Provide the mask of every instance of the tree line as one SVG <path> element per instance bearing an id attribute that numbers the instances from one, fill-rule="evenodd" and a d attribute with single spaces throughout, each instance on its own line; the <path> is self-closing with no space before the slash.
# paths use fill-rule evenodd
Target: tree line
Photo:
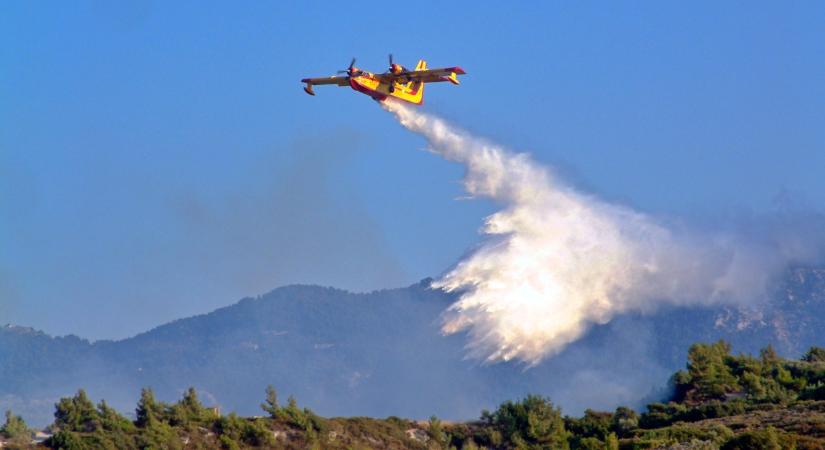
<path id="1" fill-rule="evenodd" d="M 608 413 L 587 409 L 581 417 L 565 416 L 549 398 L 536 395 L 502 403 L 493 411 L 483 411 L 477 421 L 446 423 L 433 416 L 425 423 L 394 417 L 383 419 L 357 418 L 322 418 L 308 408 L 301 408 L 292 396 L 282 406 L 272 385 L 266 388 L 261 417 L 240 417 L 235 414 L 221 415 L 216 409 L 203 406 L 194 388 L 189 388 L 176 403 L 159 401 L 150 388 L 143 389 L 132 419 L 127 418 L 102 400 L 95 404 L 81 388 L 74 396 L 60 399 L 55 406 L 54 421 L 47 429 L 53 434 L 41 445 L 51 448 L 71 450 L 82 449 L 283 448 L 332 448 L 489 449 L 609 449 L 684 448 L 732 450 L 741 449 L 825 449 L 825 368 L 825 348 L 812 347 L 800 360 L 781 359 L 769 345 L 756 356 L 731 354 L 730 345 L 722 341 L 710 344 L 694 344 L 688 351 L 686 368 L 675 373 L 670 380 L 671 394 L 661 402 L 651 404 L 641 413 L 625 406 Z M 8 410 L 0 434 L 7 446 L 23 448 L 32 447 L 32 432 L 21 418 Z M 772 427 L 758 421 L 749 424 L 750 417 L 777 417 Z M 734 416 L 746 425 L 729 426 Z"/>

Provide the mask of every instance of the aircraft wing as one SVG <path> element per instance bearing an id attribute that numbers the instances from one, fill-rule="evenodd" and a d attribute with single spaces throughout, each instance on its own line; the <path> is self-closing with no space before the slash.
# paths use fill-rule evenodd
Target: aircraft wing
<path id="1" fill-rule="evenodd" d="M 307 94 L 314 96 L 315 94 L 313 88 L 314 85 L 325 85 L 334 84 L 340 86 L 349 86 L 350 82 L 350 78 L 348 77 L 329 76 L 331 77 L 310 78 L 306 78 L 301 80 L 301 82 L 306 83 L 304 90 Z"/>
<path id="2" fill-rule="evenodd" d="M 331 77 L 309 78 L 305 78 L 300 81 L 311 85 L 322 85 L 335 84 L 339 86 L 349 86 L 349 76 L 344 77 L 330 76 Z"/>
<path id="3" fill-rule="evenodd" d="M 435 82 L 450 81 L 457 84 L 456 75 L 461 75 L 467 73 L 460 67 L 450 67 L 446 68 L 427 69 L 423 70 L 409 71 L 397 74 L 389 73 L 379 75 L 382 80 L 393 81 L 400 79 L 414 81 Z"/>

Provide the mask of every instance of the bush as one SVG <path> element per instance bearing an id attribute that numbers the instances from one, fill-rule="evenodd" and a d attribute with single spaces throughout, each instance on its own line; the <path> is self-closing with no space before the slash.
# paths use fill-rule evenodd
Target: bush
<path id="1" fill-rule="evenodd" d="M 799 394 L 799 399 L 804 400 L 825 400 L 825 383 L 820 382 L 814 385 L 808 386 Z"/>
<path id="2" fill-rule="evenodd" d="M 84 450 L 84 445 L 82 440 L 76 433 L 69 431 L 59 431 L 46 440 L 44 443 L 48 448 L 67 450 Z"/>
<path id="3" fill-rule="evenodd" d="M 575 442 L 572 447 L 575 450 L 603 450 L 605 447 L 605 443 L 598 439 L 593 437 L 585 437 L 574 440 Z"/>
<path id="4" fill-rule="evenodd" d="M 220 444 L 222 449 L 227 450 L 240 450 L 239 444 L 226 435 L 221 435 L 219 439 Z"/>
<path id="5" fill-rule="evenodd" d="M 808 352 L 804 355 L 803 360 L 807 362 L 825 362 L 825 348 L 817 347 L 811 347 Z"/>
<path id="6" fill-rule="evenodd" d="M 565 428 L 575 435 L 583 437 L 593 437 L 603 442 L 611 430 L 612 413 L 603 412 L 597 412 L 587 408 L 582 419 L 571 418 L 569 417 L 565 418 Z"/>
<path id="7" fill-rule="evenodd" d="M 610 429 L 619 437 L 624 437 L 628 436 L 639 427 L 639 416 L 637 412 L 627 407 L 618 407 L 611 418 L 611 422 Z"/>
<path id="8" fill-rule="evenodd" d="M 772 427 L 767 429 L 745 432 L 728 440 L 721 448 L 721 450 L 781 450 L 781 446 L 779 443 L 779 438 L 776 432 Z"/>
<path id="9" fill-rule="evenodd" d="M 735 435 L 730 429 L 723 425 L 717 425 L 710 428 L 701 428 L 686 424 L 681 424 L 654 430 L 647 431 L 639 436 L 644 440 L 656 440 L 665 441 L 673 444 L 694 441 L 709 441 L 719 445 L 727 441 Z"/>
<path id="10" fill-rule="evenodd" d="M 160 448 L 167 449 L 176 449 L 182 447 L 182 443 L 174 429 L 169 424 L 157 420 L 153 420 L 146 426 L 139 429 L 139 432 L 135 438 L 139 448 L 149 448 L 156 449 Z"/>
<path id="11" fill-rule="evenodd" d="M 227 416 L 222 417 L 216 421 L 215 430 L 220 436 L 222 442 L 226 439 L 251 446 L 262 446 L 272 444 L 273 438 L 271 433 L 267 426 L 266 421 L 259 419 L 246 419 L 238 417 L 236 414 L 232 413 Z"/>
<path id="12" fill-rule="evenodd" d="M 645 429 L 659 428 L 671 425 L 680 417 L 686 413 L 688 409 L 685 405 L 673 402 L 667 404 L 659 403 L 655 403 L 648 405 L 648 411 L 642 414 L 639 420 L 639 427 Z"/>

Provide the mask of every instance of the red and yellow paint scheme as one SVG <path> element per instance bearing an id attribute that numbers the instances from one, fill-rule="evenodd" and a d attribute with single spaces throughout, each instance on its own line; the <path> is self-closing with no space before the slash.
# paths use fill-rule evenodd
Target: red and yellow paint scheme
<path id="1" fill-rule="evenodd" d="M 428 69 L 426 61 L 420 60 L 413 71 L 409 70 L 393 62 L 392 55 L 390 55 L 390 66 L 387 72 L 379 74 L 370 73 L 355 67 L 355 58 L 353 58 L 349 68 L 338 73 L 347 75 L 318 78 L 305 78 L 300 81 L 306 84 L 304 91 L 311 96 L 315 94 L 312 86 L 334 84 L 341 87 L 348 86 L 357 91 L 365 94 L 378 101 L 382 101 L 389 97 L 393 97 L 414 104 L 423 104 L 423 95 L 425 83 L 448 81 L 458 86 L 459 82 L 457 75 L 462 75 L 466 72 L 459 67 Z"/>

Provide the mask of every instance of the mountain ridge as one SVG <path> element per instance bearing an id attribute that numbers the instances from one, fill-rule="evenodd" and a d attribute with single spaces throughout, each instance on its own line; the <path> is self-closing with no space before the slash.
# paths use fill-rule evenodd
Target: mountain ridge
<path id="1" fill-rule="evenodd" d="M 663 308 L 653 314 L 627 314 L 600 325 L 552 359 L 528 370 L 518 362 L 487 365 L 465 358 L 466 335 L 442 336 L 439 327 L 440 314 L 460 295 L 430 288 L 430 278 L 403 288 L 357 293 L 335 288 L 310 285 L 286 285 L 256 297 L 247 297 L 214 311 L 168 322 L 126 339 L 90 341 L 74 335 L 54 337 L 29 327 L 7 326 L 0 328 L 0 408 L 13 408 L 33 423 L 48 423 L 53 402 L 83 386 L 95 398 L 104 398 L 115 407 L 129 409 L 141 387 L 152 387 L 160 398 L 175 399 L 189 386 L 196 387 L 207 403 L 251 415 L 267 384 L 272 384 L 284 395 L 294 395 L 323 415 L 352 415 L 426 417 L 434 413 L 445 418 L 465 419 L 503 400 L 532 392 L 549 395 L 571 412 L 581 407 L 613 407 L 620 403 L 636 406 L 667 381 L 667 375 L 684 364 L 684 351 L 692 342 L 729 339 L 737 351 L 755 352 L 766 344 L 774 344 L 780 353 L 797 357 L 808 346 L 825 341 L 825 284 L 825 268 L 790 269 L 775 299 L 758 314 L 727 306 L 707 308 Z"/>

